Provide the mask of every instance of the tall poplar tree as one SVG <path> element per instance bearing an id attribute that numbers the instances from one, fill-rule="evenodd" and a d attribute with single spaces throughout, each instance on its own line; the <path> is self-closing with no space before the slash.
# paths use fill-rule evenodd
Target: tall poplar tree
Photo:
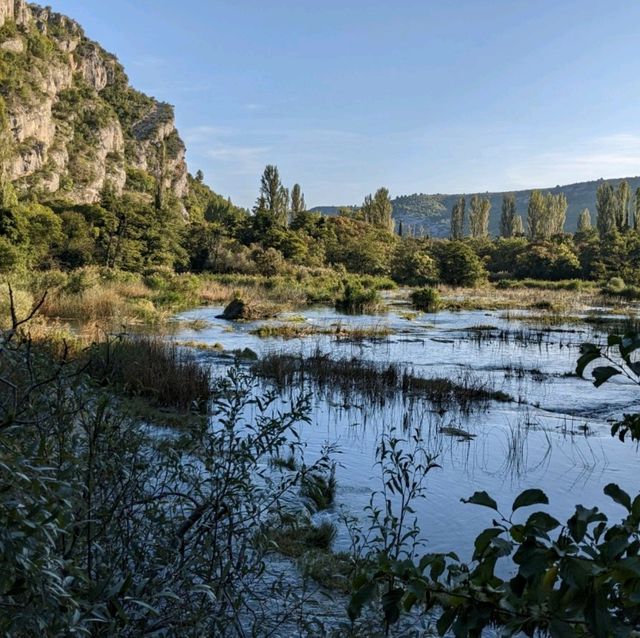
<path id="1" fill-rule="evenodd" d="M 523 219 L 521 215 L 517 214 L 514 218 L 513 223 L 513 235 L 511 236 L 517 237 L 521 237 L 525 235 L 525 231 Z"/>
<path id="2" fill-rule="evenodd" d="M 547 192 L 546 201 L 547 208 L 546 213 L 546 236 L 558 235 L 563 233 L 566 220 L 566 215 L 568 207 L 568 202 L 566 197 L 563 192 L 556 195 Z"/>
<path id="3" fill-rule="evenodd" d="M 547 236 L 546 227 L 546 216 L 547 204 L 545 196 L 539 190 L 534 190 L 531 194 L 528 206 L 527 215 L 528 231 L 529 237 L 533 240 L 538 240 Z"/>
<path id="4" fill-rule="evenodd" d="M 603 183 L 597 187 L 596 196 L 597 227 L 600 235 L 602 239 L 617 228 L 618 212 L 618 198 L 611 184 L 607 183 Z"/>
<path id="5" fill-rule="evenodd" d="M 451 217 L 451 238 L 455 240 L 462 239 L 464 236 L 465 213 L 466 203 L 464 196 L 460 196 L 452 208 Z"/>
<path id="6" fill-rule="evenodd" d="M 489 221 L 489 217 L 491 206 L 491 201 L 487 198 L 482 198 L 478 195 L 474 195 L 471 200 L 471 211 L 469 216 L 470 222 L 471 236 L 474 238 L 483 238 L 488 236 Z"/>
<path id="7" fill-rule="evenodd" d="M 267 213 L 272 217 L 274 222 L 279 225 L 286 226 L 288 219 L 289 194 L 287 189 L 282 185 L 277 167 L 273 165 L 267 165 L 261 177 L 260 192 L 256 205 L 256 211 Z"/>
<path id="8" fill-rule="evenodd" d="M 291 213 L 293 217 L 298 214 L 306 211 L 306 205 L 304 195 L 302 192 L 300 185 L 297 182 L 293 187 L 291 191 Z"/>
<path id="9" fill-rule="evenodd" d="M 618 186 L 616 193 L 617 202 L 616 223 L 618 230 L 623 231 L 629 228 L 629 207 L 631 195 L 629 184 L 625 179 Z"/>
<path id="10" fill-rule="evenodd" d="M 581 212 L 578 219 L 577 230 L 578 233 L 584 233 L 589 232 L 592 228 L 591 214 L 588 208 L 584 208 Z"/>
<path id="11" fill-rule="evenodd" d="M 383 187 L 378 189 L 373 196 L 367 195 L 360 210 L 360 214 L 365 221 L 373 225 L 392 232 L 394 228 L 394 223 L 392 215 L 393 211 L 393 206 L 389 196 L 389 190 Z"/>
<path id="12" fill-rule="evenodd" d="M 514 236 L 514 220 L 517 214 L 516 202 L 515 195 L 511 194 L 503 196 L 500 226 L 500 236 L 506 238 Z"/>

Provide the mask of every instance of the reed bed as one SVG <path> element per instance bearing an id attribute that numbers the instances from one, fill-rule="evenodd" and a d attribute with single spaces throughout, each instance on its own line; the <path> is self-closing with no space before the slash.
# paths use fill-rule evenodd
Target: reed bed
<path id="1" fill-rule="evenodd" d="M 103 384 L 114 386 L 130 396 L 146 398 L 155 407 L 175 409 L 184 412 L 206 413 L 212 390 L 209 369 L 198 362 L 193 353 L 174 344 L 147 337 L 134 338 L 130 337 L 120 337 L 114 340 L 109 340 L 94 344 L 90 350 L 86 368 L 89 374 Z"/>
<path id="2" fill-rule="evenodd" d="M 306 384 L 311 384 L 321 392 L 340 394 L 346 403 L 355 395 L 362 396 L 375 405 L 383 404 L 387 401 L 399 397 L 405 400 L 418 397 L 427 400 L 437 411 L 444 412 L 455 407 L 466 414 L 481 406 L 485 406 L 491 401 L 508 402 L 514 400 L 508 394 L 494 389 L 469 373 L 460 376 L 455 380 L 444 377 L 424 377 L 415 375 L 413 371 L 395 363 L 381 363 L 351 358 L 333 358 L 318 351 L 310 356 L 293 355 L 284 353 L 270 353 L 252 366 L 254 374 L 270 381 L 280 388 L 302 387 Z"/>

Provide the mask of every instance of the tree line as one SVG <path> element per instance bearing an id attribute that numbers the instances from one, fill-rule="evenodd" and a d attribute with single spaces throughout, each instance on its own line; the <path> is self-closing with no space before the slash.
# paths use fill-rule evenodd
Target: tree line
<path id="1" fill-rule="evenodd" d="M 564 233 L 568 206 L 568 202 L 565 193 L 552 194 L 534 190 L 530 196 L 526 213 L 526 226 L 522 215 L 518 213 L 514 194 L 505 194 L 502 201 L 499 236 L 505 238 L 525 236 L 534 241 L 547 239 Z M 602 238 L 615 231 L 623 233 L 635 228 L 640 218 L 640 187 L 632 198 L 629 183 L 625 179 L 615 189 L 610 183 L 602 183 L 597 188 L 595 205 L 597 230 Z M 478 195 L 473 195 L 470 200 L 470 209 L 468 219 L 469 236 L 476 239 L 489 237 L 489 216 L 492 204 L 489 198 L 483 198 Z M 450 238 L 455 239 L 465 238 L 466 218 L 466 199 L 462 195 L 455 203 L 451 211 Z M 586 208 L 581 211 L 578 220 L 577 233 L 586 233 L 592 229 L 593 225 L 590 209 Z"/>
<path id="2" fill-rule="evenodd" d="M 577 279 L 607 281 L 613 277 L 622 278 L 626 287 L 640 287 L 640 236 L 636 223 L 640 196 L 632 197 L 625 181 L 616 188 L 604 183 L 597 189 L 595 225 L 588 210 L 581 213 L 577 233 L 564 233 L 568 199 L 562 194 L 532 192 L 524 219 L 518 211 L 514 195 L 504 195 L 502 206 L 499 238 L 489 236 L 490 200 L 478 195 L 457 200 L 451 212 L 451 238 L 414 237 L 394 222 L 392 202 L 386 187 L 366 196 L 360 206 L 343 208 L 333 218 L 307 209 L 302 186 L 295 184 L 289 189 L 283 184 L 277 167 L 269 164 L 260 177 L 255 205 L 251 211 L 240 208 L 208 189 L 201 171 L 189 178 L 190 193 L 182 202 L 167 193 L 158 198 L 148 184 L 129 175 L 128 190 L 120 196 L 107 186 L 98 204 L 76 205 L 58 201 L 39 201 L 34 197 L 20 198 L 9 181 L 0 182 L 0 274 L 23 270 L 71 269 L 91 265 L 143 273 L 165 268 L 181 272 L 259 275 L 293 274 L 297 268 L 342 268 L 349 272 L 390 277 L 402 285 L 474 285 L 489 280 L 534 278 L 550 280 Z"/>

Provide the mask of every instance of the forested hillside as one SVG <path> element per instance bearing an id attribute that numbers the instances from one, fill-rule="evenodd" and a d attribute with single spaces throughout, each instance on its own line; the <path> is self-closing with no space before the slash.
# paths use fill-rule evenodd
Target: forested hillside
<path id="1" fill-rule="evenodd" d="M 450 215 L 453 205 L 461 194 L 417 194 L 398 196 L 392 200 L 393 208 L 393 216 L 397 225 L 401 222 L 406 229 L 411 229 L 418 235 L 423 234 L 435 237 L 448 237 L 450 229 Z M 604 182 L 610 183 L 615 187 L 625 179 L 633 192 L 640 186 L 640 177 L 589 181 L 541 189 L 556 195 L 562 193 L 567 197 L 568 204 L 566 225 L 565 229 L 570 232 L 576 230 L 580 212 L 588 207 L 593 215 L 595 211 L 596 193 L 598 186 Z M 509 192 L 477 193 L 490 199 L 491 205 L 489 227 L 491 234 L 499 235 L 501 205 L 502 197 Z M 514 191 L 518 211 L 522 216 L 526 213 L 532 190 Z M 320 206 L 312 209 L 329 215 L 338 214 L 339 208 L 335 206 Z M 473 193 L 465 195 L 471 197 Z"/>

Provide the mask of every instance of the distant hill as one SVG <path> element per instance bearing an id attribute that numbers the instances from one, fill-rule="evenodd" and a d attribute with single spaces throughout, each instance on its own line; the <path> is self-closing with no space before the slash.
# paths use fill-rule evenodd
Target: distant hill
<path id="1" fill-rule="evenodd" d="M 449 235 L 450 227 L 450 213 L 453 205 L 459 194 L 420 194 L 400 196 L 392 200 L 394 209 L 393 216 L 397 223 L 402 222 L 405 229 L 412 228 L 416 234 L 425 234 L 437 237 L 445 237 Z M 640 185 L 640 176 L 634 177 L 591 181 L 539 189 L 543 192 L 564 193 L 568 200 L 567 222 L 564 229 L 571 232 L 575 231 L 579 213 L 585 208 L 589 208 L 595 224 L 595 201 L 597 188 L 601 183 L 608 182 L 615 186 L 625 179 L 629 182 L 632 194 Z M 490 216 L 490 232 L 496 236 L 499 232 L 502 198 L 507 193 L 515 194 L 518 213 L 521 214 L 526 225 L 527 208 L 532 189 L 527 190 L 498 192 L 492 193 L 476 193 L 482 196 L 490 198 L 492 205 Z M 338 206 L 319 206 L 312 210 L 328 215 L 338 215 Z M 474 193 L 465 194 L 467 201 L 467 217 L 469 208 L 469 201 Z"/>

